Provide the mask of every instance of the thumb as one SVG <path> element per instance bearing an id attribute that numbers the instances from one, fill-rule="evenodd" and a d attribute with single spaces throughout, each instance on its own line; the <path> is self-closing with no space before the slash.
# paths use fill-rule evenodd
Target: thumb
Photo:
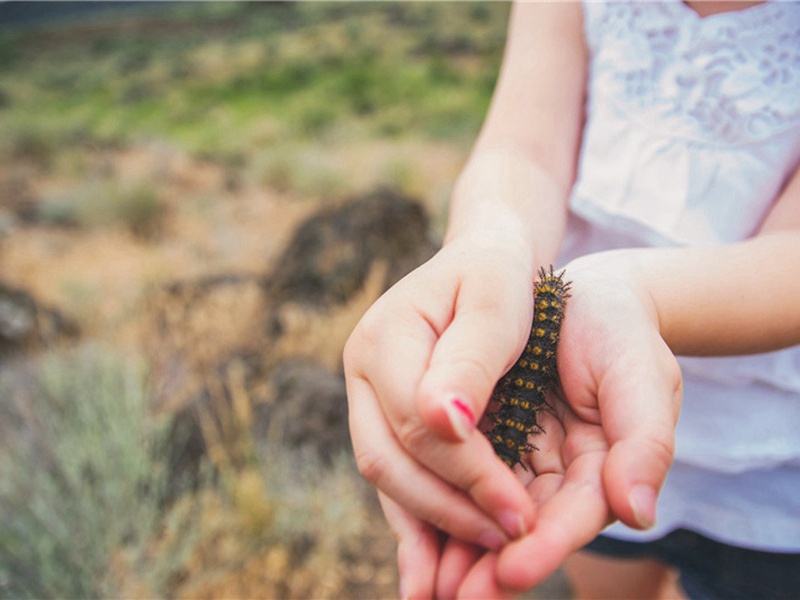
<path id="1" fill-rule="evenodd" d="M 604 472 L 604 484 L 612 511 L 616 517 L 626 524 L 636 529 L 647 529 L 653 526 L 656 520 L 656 501 L 672 461 L 672 440 L 664 436 L 662 440 L 654 436 L 641 436 L 641 437 L 619 441 L 611 447 Z"/>
<path id="2" fill-rule="evenodd" d="M 656 523 L 656 500 L 673 461 L 676 423 L 681 400 L 681 380 L 679 368 L 673 358 L 673 364 L 659 370 L 662 376 L 628 387 L 627 392 L 634 392 L 639 401 L 633 402 L 634 395 L 630 397 L 623 413 L 613 416 L 616 426 L 609 433 L 610 448 L 603 474 L 604 485 L 613 514 L 627 525 L 637 529 L 648 529 Z"/>
<path id="3" fill-rule="evenodd" d="M 453 318 L 437 340 L 426 371 L 421 380 L 417 397 L 418 409 L 427 426 L 436 434 L 451 441 L 465 441 L 476 426 L 486 408 L 495 385 L 520 355 L 528 338 L 532 320 L 532 288 L 526 278 L 518 278 L 516 282 L 505 281 L 495 287 L 475 278 L 463 283 L 459 291 Z"/>

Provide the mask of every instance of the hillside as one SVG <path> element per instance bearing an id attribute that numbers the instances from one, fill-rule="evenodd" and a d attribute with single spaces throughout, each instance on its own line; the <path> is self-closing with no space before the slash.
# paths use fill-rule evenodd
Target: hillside
<path id="1" fill-rule="evenodd" d="M 441 236 L 449 192 L 487 108 L 502 52 L 508 7 L 505 3 L 205 3 L 86 7 L 80 3 L 0 4 L 0 239 L 0 597 L 393 597 L 397 592 L 392 540 L 369 489 L 355 473 L 349 444 L 340 357 L 345 338 L 362 313 L 389 285 L 433 253 Z"/>

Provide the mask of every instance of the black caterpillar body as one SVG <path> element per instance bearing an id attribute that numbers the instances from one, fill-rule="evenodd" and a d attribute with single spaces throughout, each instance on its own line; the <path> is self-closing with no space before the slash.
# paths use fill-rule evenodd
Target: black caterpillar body
<path id="1" fill-rule="evenodd" d="M 551 265 L 548 272 L 543 266 L 533 287 L 534 303 L 534 316 L 530 335 L 525 349 L 517 361 L 498 383 L 493 392 L 490 405 L 497 409 L 488 416 L 492 425 L 487 434 L 497 454 L 511 468 L 518 464 L 525 468 L 521 456 L 537 449 L 529 442 L 529 437 L 543 431 L 536 418 L 540 411 L 550 407 L 546 397 L 547 390 L 558 382 L 556 351 L 570 283 L 563 280 L 563 272 L 556 274 Z"/>

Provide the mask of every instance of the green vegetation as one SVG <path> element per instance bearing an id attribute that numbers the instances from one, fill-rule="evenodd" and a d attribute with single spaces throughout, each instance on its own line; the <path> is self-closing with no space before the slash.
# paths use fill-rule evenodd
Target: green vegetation
<path id="1" fill-rule="evenodd" d="M 342 455 L 326 466 L 312 453 L 300 453 L 264 440 L 255 441 L 245 428 L 234 446 L 220 446 L 218 436 L 209 434 L 217 478 L 202 476 L 197 489 L 177 489 L 167 463 L 167 449 L 181 441 L 169 438 L 168 419 L 154 417 L 146 373 L 138 360 L 98 346 L 87 346 L 71 352 L 50 353 L 3 374 L 0 432 L 0 598 L 114 598 L 135 595 L 143 597 L 173 597 L 177 585 L 202 590 L 266 550 L 282 556 L 302 551 L 304 557 L 293 594 L 299 597 L 316 596 L 323 589 L 341 589 L 342 553 L 357 549 L 367 531 L 368 510 L 351 455 Z M 270 575 L 273 585 L 284 586 L 296 575 L 288 565 Z M 245 446 L 250 464 L 234 468 L 230 459 Z M 200 471 L 209 473 L 210 465 L 205 461 Z"/>
<path id="2" fill-rule="evenodd" d="M 73 248 L 68 265 L 35 273 L 51 291 L 88 324 L 81 341 L 5 357 L 0 362 L 0 598 L 189 597 L 243 597 L 240 572 L 251 573 L 259 597 L 356 597 L 349 585 L 372 586 L 383 534 L 348 453 L 329 464 L 272 440 L 253 439 L 250 408 L 220 406 L 199 425 L 203 448 L 189 451 L 199 464 L 199 482 L 171 462 L 184 440 L 168 438 L 172 415 L 153 415 L 154 387 L 188 386 L 183 356 L 151 355 L 164 380 L 152 385 L 142 359 L 111 347 L 129 348 L 150 333 L 147 315 L 139 326 L 125 291 L 106 293 L 126 309 L 112 312 L 113 326 L 93 327 L 100 297 L 115 286 L 81 274 L 118 263 L 94 260 L 117 239 L 83 229 L 123 226 L 140 237 L 136 244 L 173 253 L 178 259 L 161 273 L 157 264 L 121 272 L 147 286 L 225 266 L 233 223 L 246 220 L 263 197 L 252 190 L 262 187 L 312 200 L 340 197 L 360 185 L 389 184 L 420 196 L 440 194 L 419 166 L 448 169 L 452 146 L 467 150 L 486 112 L 503 48 L 508 7 L 504 2 L 215 2 L 143 3 L 124 12 L 27 29 L 0 29 L 0 236 L 21 242 L 6 254 L 23 266 L 12 271 L 28 285 L 25 269 Z M 243 210 L 220 211 L 221 225 L 205 232 L 206 204 L 229 201 Z M 96 332 L 109 346 L 90 345 L 86 338 Z M 262 235 L 284 235 L 286 223 Z M 213 368 L 200 379 L 212 388 Z M 236 418 L 228 429 L 209 426 Z M 79 243 L 96 236 L 87 253 Z M 251 243 L 231 244 L 231 255 Z M 265 343 L 262 329 L 251 332 Z M 385 547 L 388 565 L 394 548 Z"/>
<path id="3" fill-rule="evenodd" d="M 142 181 L 122 182 L 113 178 L 108 178 L 86 182 L 66 193 L 63 197 L 45 198 L 39 203 L 38 210 L 40 219 L 46 223 L 87 227 L 107 225 L 118 223 L 125 224 L 133 234 L 144 236 L 154 234 L 157 230 L 164 211 L 164 206 L 159 199 L 156 187 L 151 183 Z"/>
<path id="4" fill-rule="evenodd" d="M 90 32 L 89 41 L 77 24 L 74 37 L 62 34 L 50 45 L 28 32 L 0 33 L 0 56 L 4 57 L 0 156 L 48 161 L 61 145 L 120 145 L 140 139 L 166 138 L 196 154 L 229 160 L 293 140 L 346 140 L 354 129 L 368 136 L 415 136 L 467 140 L 474 135 L 488 104 L 504 40 L 507 6 L 503 3 L 210 3 L 183 4 L 155 16 L 129 17 Z"/>
<path id="5" fill-rule="evenodd" d="M 0 597 L 64 598 L 117 597 L 120 590 L 116 588 L 111 567 L 114 556 L 144 570 L 153 590 L 162 590 L 192 539 L 190 535 L 182 539 L 172 553 L 159 557 L 163 564 L 148 564 L 146 553 L 149 545 L 170 519 L 186 519 L 188 514 L 165 517 L 164 503 L 167 481 L 166 465 L 157 453 L 164 443 L 165 429 L 149 414 L 144 372 L 127 358 L 112 354 L 99 347 L 90 347 L 70 355 L 47 355 L 33 364 L 26 376 L 4 377 L 4 409 L 0 461 Z"/>

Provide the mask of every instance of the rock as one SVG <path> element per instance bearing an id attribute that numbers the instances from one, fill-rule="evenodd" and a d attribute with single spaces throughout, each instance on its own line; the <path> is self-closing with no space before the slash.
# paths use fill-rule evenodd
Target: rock
<path id="1" fill-rule="evenodd" d="M 0 355 L 13 351 L 23 350 L 54 341 L 62 337 L 74 337 L 78 332 L 77 325 L 58 311 L 43 306 L 27 291 L 0 283 Z"/>
<path id="2" fill-rule="evenodd" d="M 389 189 L 380 189 L 342 205 L 322 209 L 299 226 L 265 283 L 271 297 L 278 302 L 291 301 L 318 307 L 346 303 L 363 286 L 374 260 L 386 260 L 389 264 L 384 287 L 387 288 L 408 272 L 434 254 L 435 246 L 429 236 L 429 221 L 424 208 L 416 201 Z"/>
<path id="3" fill-rule="evenodd" d="M 341 452 L 350 448 L 347 402 L 344 379 L 341 374 L 334 372 L 319 364 L 308 360 L 288 359 L 276 365 L 269 378 L 270 387 L 275 391 L 272 402 L 256 405 L 253 426 L 253 431 L 255 439 L 279 443 L 288 447 L 315 451 L 322 461 L 328 461 Z"/>
<path id="4" fill-rule="evenodd" d="M 26 292 L 0 285 L 0 339 L 5 344 L 11 345 L 20 343 L 27 338 L 33 337 L 36 326 L 38 308 L 32 297 Z"/>
<path id="5" fill-rule="evenodd" d="M 243 468 L 253 457 L 253 447 L 250 429 L 253 422 L 252 405 L 265 403 L 265 397 L 259 384 L 263 379 L 259 356 L 233 353 L 203 376 L 204 385 L 177 410 L 172 413 L 168 446 L 163 452 L 166 457 L 170 484 L 167 497 L 177 497 L 184 489 L 196 489 L 203 476 L 202 467 L 207 458 L 215 468 Z"/>

